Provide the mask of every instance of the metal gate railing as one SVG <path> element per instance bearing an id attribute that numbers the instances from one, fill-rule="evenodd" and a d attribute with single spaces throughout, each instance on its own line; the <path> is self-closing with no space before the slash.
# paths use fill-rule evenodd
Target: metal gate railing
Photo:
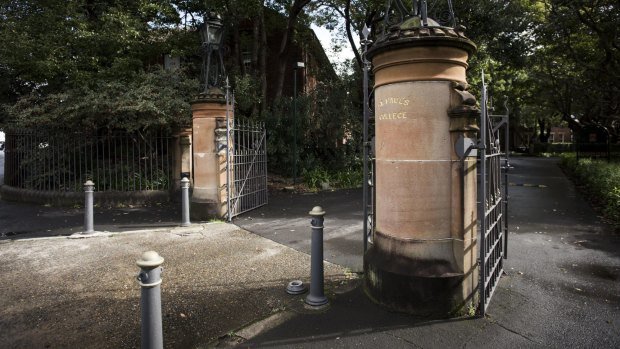
<path id="1" fill-rule="evenodd" d="M 480 125 L 480 148 L 479 157 L 480 179 L 478 205 L 479 226 L 480 230 L 479 244 L 480 260 L 480 281 L 479 285 L 480 299 L 479 311 L 481 316 L 484 316 L 504 269 L 503 261 L 506 257 L 508 225 L 507 217 L 508 199 L 507 193 L 508 149 L 508 138 L 506 138 L 505 153 L 500 149 L 500 127 L 505 126 L 508 130 L 508 114 L 502 117 L 501 121 L 495 125 L 492 120 L 492 116 L 488 114 L 488 102 L 487 88 L 483 77 Z"/>
<path id="2" fill-rule="evenodd" d="M 264 205 L 268 204 L 267 171 L 266 132 L 265 124 L 248 121 L 236 121 L 230 118 L 227 123 L 227 131 L 229 143 L 227 150 L 227 183 L 227 196 L 228 222 L 236 216 Z"/>
<path id="3" fill-rule="evenodd" d="M 168 190 L 172 181 L 173 152 L 170 146 L 172 138 L 169 133 L 160 131 L 142 132 L 110 131 L 99 130 L 87 131 L 79 131 L 67 129 L 36 129 L 8 128 L 6 135 L 5 164 L 5 183 L 16 188 L 38 191 L 65 192 L 83 192 L 83 184 L 87 179 L 96 182 L 97 191 L 121 191 Z"/>
<path id="4" fill-rule="evenodd" d="M 363 253 L 367 251 L 369 242 L 371 245 L 374 241 L 375 223 L 375 200 L 376 196 L 375 177 L 375 161 L 374 136 L 374 108 L 372 107 L 374 98 L 369 89 L 369 83 L 371 71 L 371 63 L 366 56 L 367 51 L 371 42 L 368 38 L 370 30 L 365 24 L 362 32 L 363 36 L 361 42 L 363 54 L 363 141 L 363 210 Z"/>

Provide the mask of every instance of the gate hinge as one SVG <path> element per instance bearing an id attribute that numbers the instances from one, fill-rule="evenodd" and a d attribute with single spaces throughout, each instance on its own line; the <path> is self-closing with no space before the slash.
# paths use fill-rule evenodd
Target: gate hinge
<path id="1" fill-rule="evenodd" d="M 477 157 L 477 146 L 474 142 L 474 140 L 470 138 L 466 138 L 461 135 L 457 140 L 455 146 L 455 151 L 457 155 L 460 159 L 464 159 L 466 157 Z"/>

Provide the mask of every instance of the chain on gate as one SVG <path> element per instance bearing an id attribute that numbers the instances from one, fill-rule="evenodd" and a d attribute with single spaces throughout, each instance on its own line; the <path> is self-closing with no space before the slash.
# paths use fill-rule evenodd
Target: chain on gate
<path id="1" fill-rule="evenodd" d="M 480 315 L 484 316 L 504 269 L 503 261 L 506 257 L 507 239 L 508 228 L 507 223 L 507 181 L 508 159 L 506 155 L 508 147 L 506 142 L 506 153 L 501 152 L 500 139 L 499 127 L 504 126 L 508 128 L 508 113 L 501 122 L 494 126 L 491 117 L 488 113 L 488 99 L 487 88 L 483 74 L 480 128 L 480 143 L 482 147 L 479 160 L 480 169 L 479 206 L 480 243 L 479 247 L 480 251 L 480 304 L 479 309 Z M 501 165 L 505 161 L 505 166 Z"/>

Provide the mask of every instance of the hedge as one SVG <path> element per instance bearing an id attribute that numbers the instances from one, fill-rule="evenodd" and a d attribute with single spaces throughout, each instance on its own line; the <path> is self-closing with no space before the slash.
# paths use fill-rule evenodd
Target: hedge
<path id="1" fill-rule="evenodd" d="M 561 165 L 566 172 L 570 176 L 579 184 L 583 186 L 589 198 L 597 204 L 602 210 L 603 215 L 607 218 L 612 221 L 617 231 L 620 231 L 620 162 L 608 162 L 604 160 L 582 159 L 577 160 L 574 154 L 563 154 L 561 157 Z"/>

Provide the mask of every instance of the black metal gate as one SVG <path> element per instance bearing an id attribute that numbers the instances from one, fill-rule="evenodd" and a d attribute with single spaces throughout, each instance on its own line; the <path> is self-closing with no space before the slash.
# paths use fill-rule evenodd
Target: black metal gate
<path id="1" fill-rule="evenodd" d="M 228 144 L 227 155 L 227 189 L 227 209 L 229 222 L 236 216 L 264 205 L 268 203 L 267 174 L 266 129 L 264 123 L 248 121 L 229 119 L 227 123 Z"/>
<path id="2" fill-rule="evenodd" d="M 361 41 L 363 52 L 363 189 L 363 252 L 365 253 L 368 248 L 368 243 L 373 243 L 375 228 L 374 220 L 375 216 L 375 171 L 375 162 L 374 137 L 372 134 L 374 130 L 374 111 L 373 102 L 374 96 L 370 93 L 369 84 L 371 70 L 371 63 L 366 56 L 367 50 L 371 42 L 368 38 L 370 31 L 365 24 L 362 33 L 364 37 Z"/>
<path id="3" fill-rule="evenodd" d="M 507 173 L 509 166 L 507 153 L 508 145 L 508 137 L 506 137 L 505 152 L 500 148 L 500 128 L 505 127 L 506 135 L 508 131 L 508 115 L 489 115 L 487 87 L 483 76 L 480 127 L 479 169 L 480 177 L 478 197 L 478 212 L 480 233 L 479 242 L 480 262 L 480 282 L 479 286 L 480 300 L 479 311 L 481 316 L 484 316 L 504 269 L 503 261 L 506 257 L 508 226 L 507 211 L 508 207 L 507 194 Z"/>

